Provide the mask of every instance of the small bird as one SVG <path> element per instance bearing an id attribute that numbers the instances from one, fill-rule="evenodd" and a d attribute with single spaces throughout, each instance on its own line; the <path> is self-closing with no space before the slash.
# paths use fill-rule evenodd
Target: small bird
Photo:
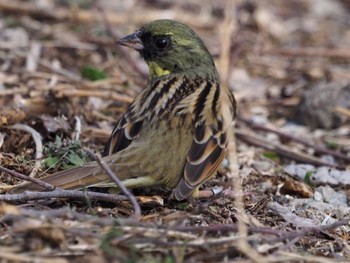
<path id="1" fill-rule="evenodd" d="M 118 40 L 119 44 L 129 47 L 138 51 L 149 67 L 149 77 L 145 88 L 135 99 L 120 119 L 113 131 L 106 145 L 103 159 L 123 182 L 125 186 L 131 188 L 153 186 L 164 186 L 173 190 L 173 195 L 177 201 L 196 196 L 200 185 L 215 175 L 226 154 L 229 134 L 236 117 L 236 104 L 234 96 L 228 87 L 220 83 L 219 75 L 212 58 L 203 42 L 194 31 L 184 24 L 171 20 L 157 20 L 144 25 L 136 32 Z M 78 189 L 87 186 L 97 186 L 111 181 L 95 161 L 85 165 L 45 176 L 39 179 L 64 189 Z M 39 186 L 32 183 L 25 183 L 14 188 L 11 192 L 16 193 L 28 190 L 44 190 Z"/>

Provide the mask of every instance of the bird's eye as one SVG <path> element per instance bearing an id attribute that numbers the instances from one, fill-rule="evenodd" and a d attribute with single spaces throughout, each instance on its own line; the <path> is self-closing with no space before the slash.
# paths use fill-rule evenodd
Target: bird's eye
<path id="1" fill-rule="evenodd" d="M 167 46 L 168 48 L 169 43 L 169 39 L 164 37 L 160 37 L 162 38 L 158 38 L 155 42 L 155 46 L 160 50 L 164 50 Z"/>

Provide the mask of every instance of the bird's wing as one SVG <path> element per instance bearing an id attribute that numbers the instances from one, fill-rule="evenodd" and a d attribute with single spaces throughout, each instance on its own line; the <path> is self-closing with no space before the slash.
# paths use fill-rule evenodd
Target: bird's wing
<path id="1" fill-rule="evenodd" d="M 106 156 L 120 151 L 128 147 L 133 140 L 137 137 L 141 129 L 143 122 L 143 120 L 135 121 L 128 120 L 125 115 L 120 119 L 120 121 L 119 122 L 113 131 L 105 147 L 104 151 L 104 155 Z"/>
<path id="2" fill-rule="evenodd" d="M 175 198 L 178 200 L 182 200 L 193 194 L 203 182 L 207 181 L 211 176 L 215 175 L 225 156 L 228 140 L 231 124 L 232 126 L 236 113 L 236 104 L 233 96 L 229 89 L 223 86 L 217 85 L 215 89 L 221 89 L 217 92 L 214 90 L 207 93 L 206 101 L 202 102 L 204 105 L 201 116 L 196 122 L 194 136 L 190 149 L 187 155 L 186 163 L 184 167 L 183 175 L 174 191 Z M 214 118 L 208 116 L 208 114 L 214 116 Z M 208 121 L 208 119 L 212 119 L 212 121 Z"/>

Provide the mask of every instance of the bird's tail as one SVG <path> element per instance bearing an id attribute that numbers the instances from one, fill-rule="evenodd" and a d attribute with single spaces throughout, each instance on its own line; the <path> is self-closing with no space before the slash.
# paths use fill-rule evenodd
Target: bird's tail
<path id="1" fill-rule="evenodd" d="M 104 173 L 96 162 L 91 162 L 91 163 L 78 167 L 62 171 L 39 178 L 41 180 L 45 182 L 60 188 L 65 189 L 80 189 L 86 186 L 92 186 L 108 182 L 110 181 L 109 177 Z M 26 191 L 45 191 L 46 189 L 39 185 L 35 184 L 31 182 L 25 182 L 25 183 L 15 186 L 8 192 L 13 193 L 20 193 Z"/>

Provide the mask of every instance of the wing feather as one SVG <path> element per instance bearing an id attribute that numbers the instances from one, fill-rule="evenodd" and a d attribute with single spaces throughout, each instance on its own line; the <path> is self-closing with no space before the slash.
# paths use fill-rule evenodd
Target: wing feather
<path id="1" fill-rule="evenodd" d="M 184 168 L 184 173 L 177 186 L 174 193 L 177 200 L 182 200 L 186 198 L 204 182 L 206 181 L 215 174 L 222 162 L 226 154 L 225 148 L 221 147 L 218 143 L 217 139 L 212 136 L 207 142 L 203 144 L 197 144 L 194 140 L 190 149 L 187 157 L 187 161 Z"/>
<path id="2" fill-rule="evenodd" d="M 125 123 L 122 127 L 118 124 L 112 133 L 105 147 L 104 152 L 104 156 L 110 155 L 114 153 L 118 152 L 128 147 L 133 140 L 137 137 L 141 129 L 143 122 L 144 121 L 135 121 L 137 122 L 128 121 L 124 119 L 123 119 L 118 123 Z"/>
<path id="3" fill-rule="evenodd" d="M 203 183 L 215 175 L 225 157 L 228 140 L 228 132 L 232 131 L 229 128 L 232 124 L 235 117 L 235 110 L 236 106 L 231 92 L 227 87 L 212 83 L 207 85 L 201 85 L 202 89 L 197 93 L 197 97 L 192 100 L 192 105 L 196 105 L 193 110 L 196 114 L 194 136 L 191 147 L 188 152 L 182 178 L 179 181 L 174 192 L 176 200 L 182 200 L 193 194 L 199 187 Z"/>

